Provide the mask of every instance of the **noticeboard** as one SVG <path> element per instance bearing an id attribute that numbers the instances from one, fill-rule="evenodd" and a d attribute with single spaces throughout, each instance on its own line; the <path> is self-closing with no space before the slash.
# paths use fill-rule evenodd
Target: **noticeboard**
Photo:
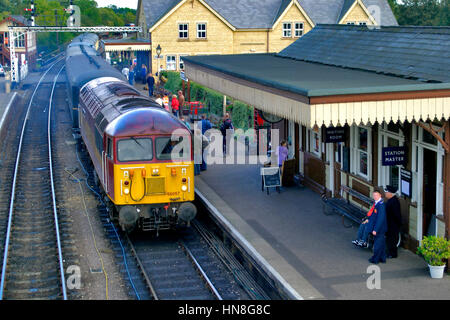
<path id="1" fill-rule="evenodd" d="M 400 178 L 401 194 L 406 197 L 411 198 L 412 190 L 412 172 L 407 170 L 401 169 L 400 172 Z"/>

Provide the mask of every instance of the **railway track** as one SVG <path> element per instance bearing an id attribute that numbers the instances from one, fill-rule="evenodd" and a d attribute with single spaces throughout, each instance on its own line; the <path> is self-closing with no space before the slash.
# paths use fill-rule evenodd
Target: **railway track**
<path id="1" fill-rule="evenodd" d="M 187 230 L 164 234 L 150 240 L 147 234 L 131 235 L 127 240 L 128 245 L 143 277 L 150 296 L 156 300 L 231 300 L 254 299 L 270 299 L 251 278 L 247 272 L 234 260 L 222 259 L 232 256 L 224 247 L 220 246 L 212 234 L 199 222 L 194 222 L 194 227 Z"/>
<path id="2" fill-rule="evenodd" d="M 7 224 L 3 229 L 4 235 L 1 249 L 3 254 L 1 274 L 0 299 L 67 299 L 64 277 L 63 262 L 54 184 L 53 179 L 53 173 L 50 119 L 53 97 L 58 77 L 63 69 L 64 59 L 54 62 L 45 72 L 36 86 L 30 99 L 20 135 L 14 167 L 10 193 L 4 192 L 1 201 L 9 201 L 7 220 Z"/>

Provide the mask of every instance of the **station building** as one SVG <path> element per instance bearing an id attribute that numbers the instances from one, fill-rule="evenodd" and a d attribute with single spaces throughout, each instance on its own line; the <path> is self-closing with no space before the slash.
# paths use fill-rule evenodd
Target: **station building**
<path id="1" fill-rule="evenodd" d="M 289 141 L 290 156 L 296 159 L 298 173 L 304 177 L 305 184 L 320 193 L 347 199 L 356 206 L 369 208 L 365 203 L 344 191 L 350 189 L 369 197 L 375 187 L 389 184 L 397 187 L 402 206 L 403 227 L 402 236 L 404 246 L 414 252 L 424 235 L 449 236 L 450 214 L 450 27 L 387 27 L 369 28 L 365 26 L 331 25 L 318 25 L 310 32 L 277 54 L 233 55 L 190 57 L 185 58 L 186 76 L 191 80 L 251 105 L 275 119 L 272 126 L 281 129 L 280 138 Z"/>
<path id="2" fill-rule="evenodd" d="M 363 25 L 398 25 L 387 0 L 244 0 L 234 1 L 212 0 L 139 0 L 136 25 L 142 28 L 143 32 L 139 36 L 150 41 L 152 46 L 150 69 L 156 73 L 161 67 L 165 70 L 179 71 L 183 69 L 183 56 L 218 54 L 262 53 L 279 52 L 309 32 L 316 24 L 323 23 Z M 162 54 L 157 54 L 158 45 Z"/>

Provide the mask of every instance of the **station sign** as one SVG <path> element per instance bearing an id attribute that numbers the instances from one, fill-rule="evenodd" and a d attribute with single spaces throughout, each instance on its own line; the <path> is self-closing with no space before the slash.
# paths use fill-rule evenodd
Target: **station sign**
<path id="1" fill-rule="evenodd" d="M 325 143 L 332 143 L 343 142 L 345 141 L 346 131 L 344 127 L 328 127 L 330 128 L 326 128 L 325 137 Z"/>
<path id="2" fill-rule="evenodd" d="M 382 165 L 384 166 L 388 166 L 405 165 L 407 161 L 407 156 L 408 152 L 407 148 L 404 146 L 402 147 L 388 147 L 382 148 Z"/>
<path id="3" fill-rule="evenodd" d="M 187 79 L 184 71 L 182 71 L 181 70 L 180 75 L 181 80 L 186 81 L 188 81 L 188 79 Z"/>

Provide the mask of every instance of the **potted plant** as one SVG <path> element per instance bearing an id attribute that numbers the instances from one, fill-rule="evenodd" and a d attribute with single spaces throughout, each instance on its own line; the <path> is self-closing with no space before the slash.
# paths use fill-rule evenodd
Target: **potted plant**
<path id="1" fill-rule="evenodd" d="M 422 240 L 422 244 L 417 248 L 417 254 L 423 257 L 428 264 L 430 272 L 431 278 L 443 278 L 443 276 L 445 265 L 445 259 L 450 259 L 450 241 L 445 239 L 442 237 L 431 236 L 427 236 Z"/>

